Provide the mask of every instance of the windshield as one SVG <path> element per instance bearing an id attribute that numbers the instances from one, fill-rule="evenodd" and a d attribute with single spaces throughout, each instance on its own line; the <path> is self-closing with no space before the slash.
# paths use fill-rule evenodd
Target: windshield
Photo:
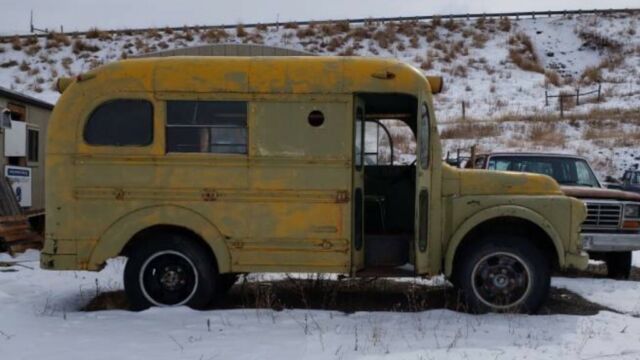
<path id="1" fill-rule="evenodd" d="M 537 173 L 550 176 L 556 180 L 560 185 L 594 187 L 600 187 L 599 183 L 588 164 L 585 160 L 577 158 L 528 156 L 492 156 L 489 161 L 486 169 L 494 170 Z"/>

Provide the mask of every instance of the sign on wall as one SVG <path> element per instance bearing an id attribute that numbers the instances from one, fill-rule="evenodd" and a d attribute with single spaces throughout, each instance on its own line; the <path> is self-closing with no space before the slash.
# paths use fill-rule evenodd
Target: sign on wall
<path id="1" fill-rule="evenodd" d="M 9 181 L 19 203 L 21 207 L 32 207 L 32 173 L 30 168 L 26 167 L 10 166 L 5 166 L 5 176 Z"/>
<path id="2" fill-rule="evenodd" d="M 22 121 L 11 121 L 11 129 L 5 129 L 4 144 L 4 157 L 25 157 L 27 154 L 27 148 L 26 144 L 27 140 L 27 126 L 26 122 Z"/>

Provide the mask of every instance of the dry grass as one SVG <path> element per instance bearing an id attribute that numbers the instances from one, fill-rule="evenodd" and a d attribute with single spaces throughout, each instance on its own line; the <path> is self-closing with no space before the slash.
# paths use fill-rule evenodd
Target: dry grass
<path id="1" fill-rule="evenodd" d="M 27 54 L 29 56 L 33 56 L 35 55 L 42 49 L 40 45 L 36 44 L 23 48 L 26 55 Z"/>
<path id="2" fill-rule="evenodd" d="M 49 49 L 52 48 L 58 48 L 62 46 L 70 46 L 71 44 L 71 39 L 66 34 L 60 33 L 52 32 L 47 35 L 47 40 L 45 46 L 45 48 Z"/>
<path id="3" fill-rule="evenodd" d="M 30 70 L 31 68 L 29 64 L 25 61 L 23 60 L 20 65 L 19 68 L 20 71 L 26 72 Z"/>
<path id="4" fill-rule="evenodd" d="M 614 53 L 618 52 L 623 47 L 622 43 L 614 39 L 610 38 L 606 36 L 590 30 L 583 29 L 578 32 L 578 36 L 586 43 L 584 45 L 597 49 L 602 50 L 607 50 Z"/>
<path id="5" fill-rule="evenodd" d="M 564 147 L 566 140 L 564 135 L 559 130 L 555 122 L 547 122 L 541 123 L 532 124 L 529 128 L 526 135 L 526 139 L 537 145 L 559 147 Z"/>
<path id="6" fill-rule="evenodd" d="M 474 139 L 490 137 L 499 135 L 500 131 L 498 124 L 494 123 L 475 123 L 471 121 L 461 121 L 447 127 L 440 132 L 440 137 L 443 139 Z"/>
<path id="7" fill-rule="evenodd" d="M 100 49 L 101 48 L 96 45 L 90 44 L 79 39 L 78 39 L 74 41 L 72 50 L 74 54 L 78 55 L 79 54 L 86 51 L 87 52 L 96 52 L 100 50 Z"/>
<path id="8" fill-rule="evenodd" d="M 316 35 L 316 32 L 315 27 L 310 26 L 306 26 L 308 27 L 301 28 L 297 30 L 296 35 L 299 39 L 302 39 L 314 36 Z"/>
<path id="9" fill-rule="evenodd" d="M 298 23 L 294 22 L 288 22 L 283 25 L 284 29 L 298 29 L 299 26 Z"/>
<path id="10" fill-rule="evenodd" d="M 485 34 L 482 32 L 477 32 L 472 35 L 472 43 L 473 47 L 478 48 L 484 48 L 486 43 L 489 39 L 489 36 Z"/>
<path id="11" fill-rule="evenodd" d="M 585 69 L 580 76 L 580 82 L 583 84 L 587 85 L 599 82 L 602 80 L 601 68 L 595 66 L 591 66 L 586 68 Z"/>
<path id="12" fill-rule="evenodd" d="M 107 32 L 101 30 L 96 27 L 94 27 L 89 29 L 85 35 L 86 39 L 92 39 L 107 40 L 111 39 L 111 35 Z"/>
<path id="13" fill-rule="evenodd" d="M 373 35 L 373 39 L 377 41 L 378 45 L 382 48 L 387 49 L 394 43 L 398 40 L 395 25 L 392 23 L 387 23 L 384 28 L 384 29 L 376 31 Z"/>
<path id="14" fill-rule="evenodd" d="M 204 41 L 210 43 L 218 43 L 228 38 L 229 34 L 223 29 L 209 29 L 201 34 L 200 37 L 201 41 Z"/>
<path id="15" fill-rule="evenodd" d="M 22 42 L 20 38 L 16 36 L 14 36 L 10 41 L 12 49 L 16 51 L 20 51 L 22 48 Z"/>
<path id="16" fill-rule="evenodd" d="M 498 29 L 504 32 L 510 32 L 511 30 L 511 22 L 509 18 L 507 17 L 502 17 L 498 22 Z"/>
<path id="17" fill-rule="evenodd" d="M 550 70 L 545 70 L 544 75 L 545 73 L 545 84 L 551 84 L 557 87 L 561 85 L 561 79 L 559 75 L 556 71 Z"/>
<path id="18" fill-rule="evenodd" d="M 236 27 L 236 36 L 240 38 L 245 37 L 248 35 L 248 34 L 243 25 L 242 24 L 238 24 Z"/>
<path id="19" fill-rule="evenodd" d="M 539 60 L 535 52 L 532 41 L 526 33 L 519 32 L 509 38 L 508 43 L 510 45 L 509 54 L 509 59 L 517 66 L 523 70 L 528 71 L 536 72 L 544 74 L 544 68 L 540 65 Z"/>

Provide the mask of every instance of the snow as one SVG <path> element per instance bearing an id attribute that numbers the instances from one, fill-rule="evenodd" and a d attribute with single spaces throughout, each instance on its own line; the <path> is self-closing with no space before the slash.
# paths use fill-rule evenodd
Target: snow
<path id="1" fill-rule="evenodd" d="M 119 310 L 84 312 L 78 310 L 98 292 L 122 289 L 121 279 L 124 263 L 122 259 L 112 260 L 100 273 L 44 271 L 38 268 L 38 251 L 30 251 L 13 260 L 7 254 L 0 254 L 0 261 L 16 261 L 20 266 L 0 267 L 0 359 L 29 359 L 46 358 L 52 360 L 86 358 L 97 359 L 263 359 L 268 358 L 291 359 L 504 359 L 589 359 L 601 357 L 636 359 L 640 354 L 640 319 L 627 314 L 633 312 L 632 302 L 640 293 L 638 283 L 608 280 L 553 278 L 553 286 L 569 288 L 591 300 L 625 313 L 601 312 L 593 316 L 492 314 L 486 315 L 472 315 L 440 309 L 421 312 L 359 312 L 348 314 L 342 312 L 298 309 L 279 311 L 252 309 L 197 311 L 186 308 L 152 309 L 138 313 Z M 283 274 L 253 275 L 251 281 L 281 278 Z M 441 285 L 443 280 L 436 280 L 425 284 Z"/>
<path id="2" fill-rule="evenodd" d="M 618 311 L 636 316 L 640 316 L 640 282 L 634 281 L 616 281 L 607 279 L 569 278 L 554 278 L 552 282 L 552 286 L 564 288 L 581 295 L 586 299 L 592 302 L 597 303 Z"/>

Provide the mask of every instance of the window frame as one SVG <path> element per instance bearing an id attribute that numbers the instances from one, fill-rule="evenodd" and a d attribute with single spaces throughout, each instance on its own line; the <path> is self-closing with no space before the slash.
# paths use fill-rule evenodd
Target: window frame
<path id="1" fill-rule="evenodd" d="M 28 164 L 39 164 L 40 160 L 40 129 L 37 127 L 27 126 L 27 151 L 26 158 Z M 31 155 L 32 155 L 31 151 L 32 149 L 30 133 L 32 133 L 33 131 L 36 135 L 35 136 L 36 141 L 35 152 L 35 159 L 32 159 Z"/>
<path id="2" fill-rule="evenodd" d="M 250 152 L 250 124 L 251 102 L 246 99 L 214 99 L 200 98 L 196 99 L 190 98 L 168 98 L 163 100 L 164 104 L 164 122 L 162 125 L 164 133 L 164 154 L 174 156 L 176 155 L 181 156 L 235 156 L 248 157 Z M 169 151 L 169 128 L 205 128 L 210 129 L 214 128 L 225 129 L 245 129 L 245 144 L 213 144 L 216 146 L 240 146 L 244 145 L 246 151 L 242 152 L 223 152 L 201 151 L 196 152 L 192 151 Z M 225 124 L 212 125 L 200 124 L 169 124 L 169 104 L 172 102 L 191 102 L 196 103 L 200 102 L 219 103 L 243 103 L 245 108 L 244 127 Z M 212 147 L 211 142 L 207 146 Z"/>
<path id="3" fill-rule="evenodd" d="M 142 97 L 120 97 L 116 98 L 112 98 L 102 99 L 93 103 L 93 105 L 82 123 L 80 130 L 80 137 L 83 145 L 90 148 L 99 148 L 122 149 L 128 148 L 133 149 L 148 148 L 153 146 L 156 140 L 156 114 L 157 112 L 154 101 L 148 98 Z M 129 144 L 125 145 L 103 144 L 93 144 L 87 141 L 86 134 L 87 125 L 96 111 L 103 106 L 109 103 L 117 101 L 135 101 L 146 102 L 151 106 L 150 127 L 151 132 L 149 142 L 145 144 Z"/>

